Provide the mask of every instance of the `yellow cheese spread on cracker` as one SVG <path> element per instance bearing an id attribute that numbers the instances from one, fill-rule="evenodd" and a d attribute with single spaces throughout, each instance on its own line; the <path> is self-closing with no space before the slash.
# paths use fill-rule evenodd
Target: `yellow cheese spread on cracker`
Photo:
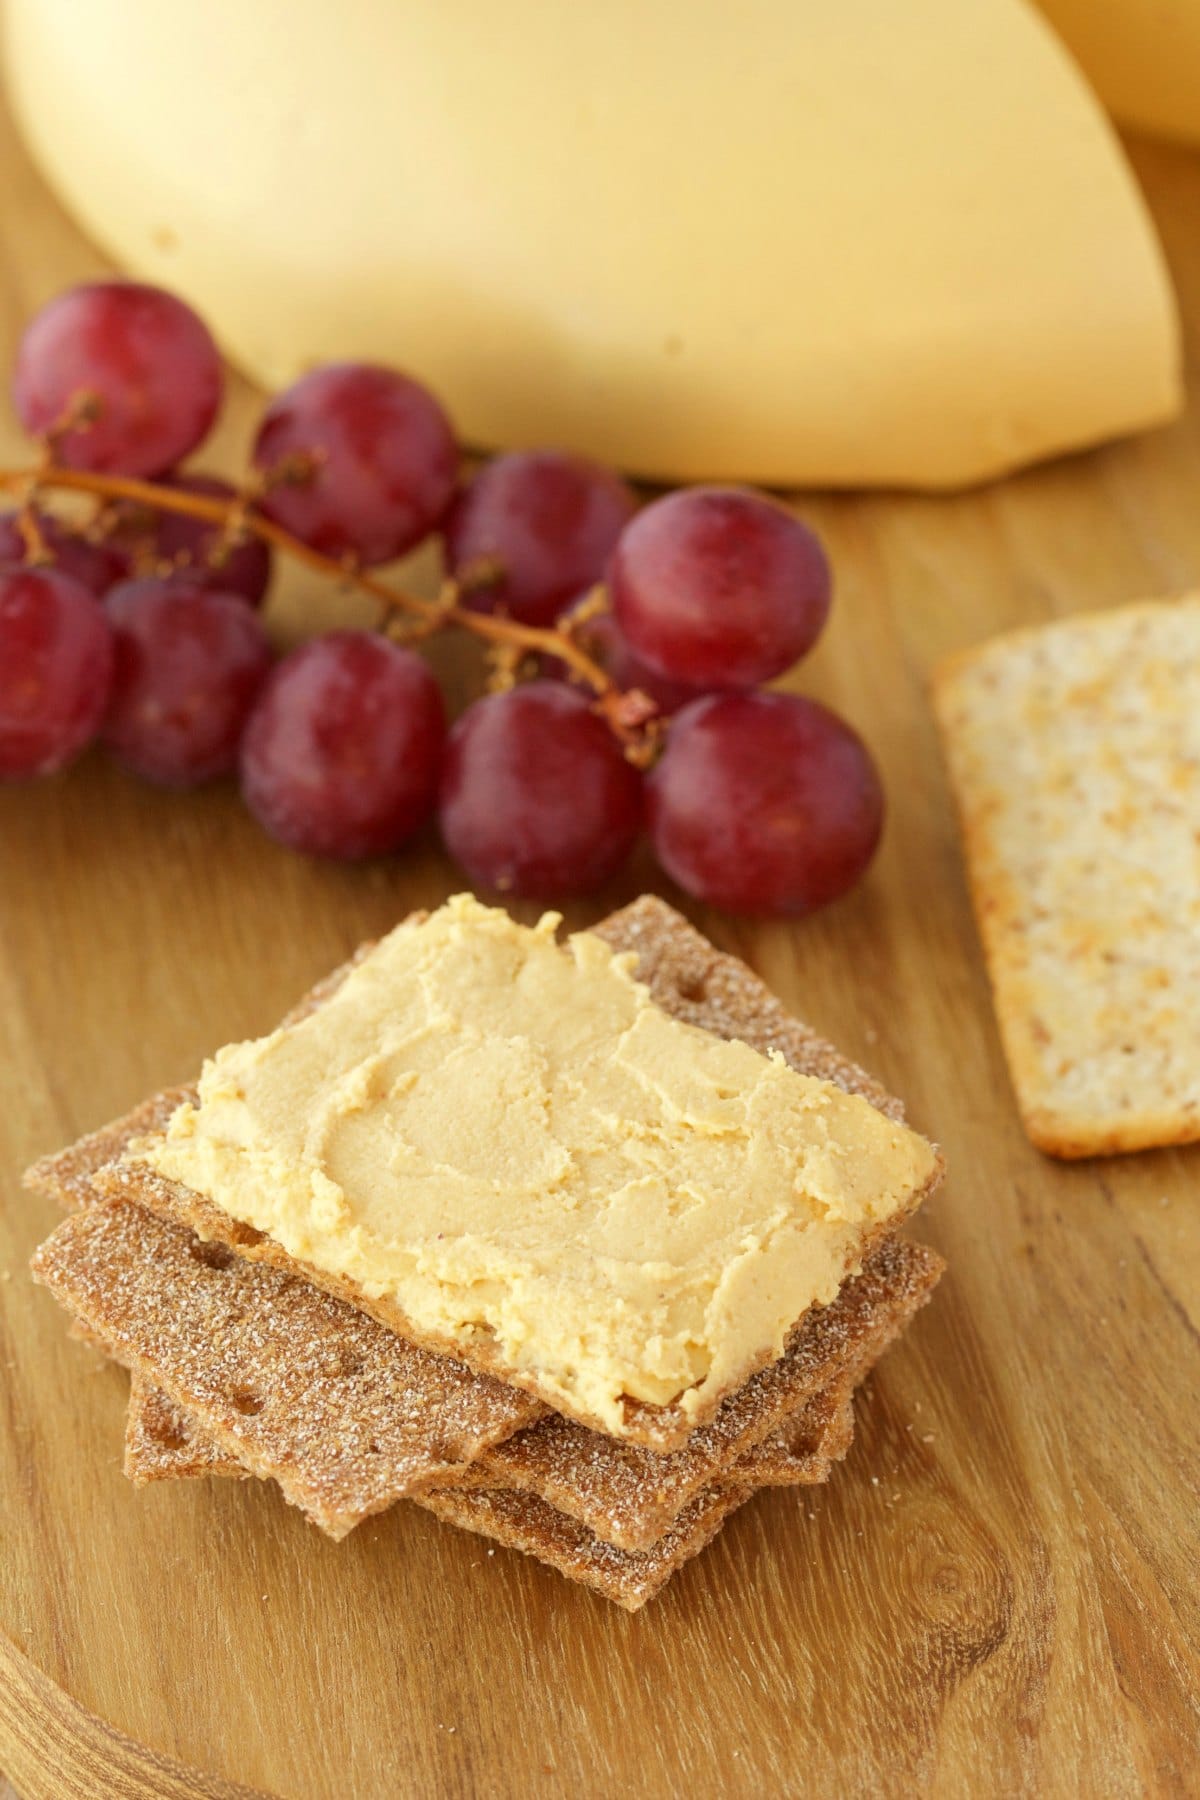
<path id="1" fill-rule="evenodd" d="M 624 1396 L 694 1411 L 783 1345 L 790 1327 L 811 1305 L 829 1303 L 881 1224 L 907 1211 L 936 1174 L 939 1158 L 928 1141 L 832 1084 L 797 1074 L 785 1062 L 678 1021 L 656 1006 L 623 957 L 586 932 L 557 943 L 555 914 L 533 929 L 461 896 L 422 921 L 405 922 L 379 943 L 316 1012 L 261 1039 L 226 1046 L 205 1066 L 197 1103 L 180 1106 L 163 1137 L 140 1141 L 131 1153 L 277 1241 L 297 1260 L 398 1304 L 418 1337 L 465 1348 L 486 1333 L 510 1369 L 536 1371 L 544 1388 L 616 1429 Z"/>

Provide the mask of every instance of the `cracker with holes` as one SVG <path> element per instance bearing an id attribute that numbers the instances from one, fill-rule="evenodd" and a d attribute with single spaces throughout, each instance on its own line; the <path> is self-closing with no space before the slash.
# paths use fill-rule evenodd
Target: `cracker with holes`
<path id="1" fill-rule="evenodd" d="M 1200 596 L 1085 615 L 1005 636 L 945 662 L 934 675 L 934 699 L 962 825 L 969 875 L 1002 1037 L 1022 1118 L 1032 1142 L 1049 1154 L 1071 1158 L 1200 1140 L 1200 754 Z"/>
<path id="2" fill-rule="evenodd" d="M 266 1038 L 219 1052 L 196 1087 L 162 1096 L 30 1171 L 30 1183 L 71 1209 L 33 1265 L 89 1336 L 134 1373 L 125 1462 L 133 1480 L 246 1472 L 268 1479 L 333 1537 L 402 1497 L 532 1554 L 628 1606 L 640 1606 L 756 1487 L 822 1481 L 850 1443 L 852 1390 L 933 1290 L 941 1260 L 894 1233 L 941 1175 L 940 1154 L 905 1124 L 898 1102 L 783 1009 L 742 965 L 718 953 L 660 902 L 644 900 L 561 947 L 549 921 L 531 932 L 465 898 L 367 948 Z"/>

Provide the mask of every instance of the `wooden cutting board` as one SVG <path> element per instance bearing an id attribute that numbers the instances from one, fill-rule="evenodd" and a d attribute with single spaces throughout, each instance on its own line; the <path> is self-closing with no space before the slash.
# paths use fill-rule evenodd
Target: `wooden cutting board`
<path id="1" fill-rule="evenodd" d="M 432 844 L 388 867 L 315 867 L 271 845 L 223 789 L 183 798 L 154 794 L 92 757 L 62 780 L 0 794 L 0 1319 L 0 1762 L 26 1800 L 263 1792 L 293 1800 L 426 1796 L 1185 1794 L 1200 1781 L 1197 1396 L 1200 1392 L 1200 1150 L 1064 1167 L 1040 1158 L 1019 1131 L 997 1041 L 923 682 L 934 656 L 1011 624 L 1183 587 L 1200 579 L 1200 412 L 1170 430 L 956 499 L 805 499 L 839 575 L 836 620 L 801 684 L 842 708 L 871 739 L 887 775 L 892 821 L 876 872 L 856 897 L 805 924 L 758 926 L 690 908 L 717 943 L 745 957 L 800 1011 L 907 1097 L 914 1120 L 943 1141 L 953 1173 L 922 1229 L 951 1261 L 937 1299 L 861 1398 L 855 1450 L 825 1491 L 761 1495 L 646 1613 L 631 1618 L 532 1563 L 401 1506 L 333 1546 L 258 1483 L 130 1489 L 119 1472 L 125 1378 L 65 1335 L 63 1315 L 25 1276 L 27 1256 L 55 1219 L 18 1186 L 26 1162 L 193 1070 L 215 1044 L 261 1030 L 361 938 L 453 890 L 457 877 Z M 47 195 L 0 122 L 0 353 L 48 293 L 103 266 Z M 1136 152 L 1192 322 L 1200 319 L 1200 159 L 1160 148 Z M 271 609 L 282 637 L 353 611 L 338 597 L 293 580 Z M 255 410 L 251 392 L 235 387 L 218 458 L 234 467 Z M 582 924 L 656 879 L 647 864 L 568 917 Z"/>

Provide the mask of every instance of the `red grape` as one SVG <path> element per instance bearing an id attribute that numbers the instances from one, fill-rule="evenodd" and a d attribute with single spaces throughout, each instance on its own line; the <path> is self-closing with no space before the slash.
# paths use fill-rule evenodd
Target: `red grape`
<path id="1" fill-rule="evenodd" d="M 34 518 L 44 545 L 49 554 L 49 561 L 29 566 L 53 570 L 71 578 L 99 597 L 124 577 L 127 568 L 126 559 L 117 549 L 106 544 L 93 542 L 73 532 L 58 519 L 49 514 L 35 510 Z M 28 550 L 16 511 L 0 515 L 0 564 L 28 562 Z"/>
<path id="2" fill-rule="evenodd" d="M 878 773 L 867 749 L 849 726 L 819 703 L 786 693 L 739 693 L 710 696 L 693 703 L 673 721 L 663 756 L 650 778 L 648 804 L 651 837 L 657 857 L 669 874 L 693 896 L 730 911 L 765 914 L 802 914 L 836 899 L 856 884 L 872 858 L 882 829 L 884 803 Z"/>
<path id="3" fill-rule="evenodd" d="M 230 545 L 220 526 L 189 515 L 127 503 L 117 507 L 114 539 L 138 569 L 187 586 L 240 595 L 253 606 L 261 605 L 269 583 L 273 563 L 269 546 L 250 532 Z M 230 501 L 236 500 L 236 488 L 216 476 L 187 473 L 163 477 L 159 485 L 177 492 Z"/>
<path id="4" fill-rule="evenodd" d="M 69 762 L 96 734 L 103 716 L 112 677 L 113 651 L 110 627 L 96 598 L 75 580 L 51 570 L 0 568 L 0 778 L 19 779 L 51 773 Z"/>
<path id="5" fill-rule="evenodd" d="M 450 425 L 439 403 L 421 384 L 404 375 L 375 365 L 340 363 L 314 370 L 276 398 L 265 411 L 253 452 L 256 467 L 276 478 L 261 501 L 261 510 L 307 544 L 334 558 L 354 558 L 366 566 L 388 562 L 414 546 L 438 525 L 454 493 L 458 456 Z M 290 464 L 312 462 L 296 475 Z"/>
<path id="6" fill-rule="evenodd" d="M 737 489 L 693 488 L 672 493 L 646 507 L 624 530 L 610 560 L 607 578 L 611 608 L 632 651 L 663 675 L 702 688 L 751 687 L 784 671 L 811 648 L 826 621 L 830 600 L 830 576 L 824 553 L 815 535 L 782 507 L 758 494 Z"/>
<path id="7" fill-rule="evenodd" d="M 484 463 L 454 504 L 445 527 L 447 566 L 460 579 L 482 561 L 495 558 L 503 569 L 498 578 L 469 592 L 467 604 L 478 610 L 503 610 L 518 621 L 548 626 L 576 593 L 601 580 L 607 559 L 636 505 L 632 491 L 613 471 L 581 457 L 545 450 L 509 453 Z"/>
<path id="8" fill-rule="evenodd" d="M 150 578 L 121 584 L 110 593 L 104 606 L 113 629 L 116 657 L 110 704 L 101 736 L 120 762 L 140 776 L 168 787 L 189 788 L 233 771 L 237 765 L 239 743 L 251 707 L 271 668 L 272 655 L 263 627 L 240 596 Z"/>
<path id="9" fill-rule="evenodd" d="M 397 849 L 432 813 L 447 726 L 441 692 L 429 667 L 419 655 L 368 632 L 338 631 L 310 640 L 279 663 L 254 710 L 242 743 L 241 772 L 245 801 L 266 830 L 280 842 L 310 853 L 351 860 Z"/>
<path id="10" fill-rule="evenodd" d="M 448 849 L 475 882 L 513 894 L 549 899 L 587 893 L 601 884 L 626 859 L 642 820 L 642 778 L 624 757 L 613 735 L 582 695 L 554 682 L 537 681 L 477 700 L 456 724 L 450 736 L 439 801 L 442 831 Z"/>
<path id="11" fill-rule="evenodd" d="M 158 288 L 130 282 L 102 281 L 71 288 L 46 305 L 27 327 L 18 348 L 13 390 L 16 410 L 24 428 L 34 437 L 57 432 L 84 402 L 95 406 L 95 417 L 63 433 L 54 440 L 57 460 L 72 467 L 137 476 L 157 475 L 191 452 L 211 428 L 221 401 L 222 375 L 218 352 L 207 328 L 187 304 Z"/>
<path id="12" fill-rule="evenodd" d="M 599 613 L 576 629 L 580 646 L 606 670 L 618 687 L 626 691 L 637 689 L 655 702 L 661 714 L 669 716 L 708 691 L 670 680 L 649 667 L 631 651 L 610 613 Z M 569 666 L 558 657 L 543 657 L 542 672 L 549 679 L 568 681 L 572 679 Z"/>

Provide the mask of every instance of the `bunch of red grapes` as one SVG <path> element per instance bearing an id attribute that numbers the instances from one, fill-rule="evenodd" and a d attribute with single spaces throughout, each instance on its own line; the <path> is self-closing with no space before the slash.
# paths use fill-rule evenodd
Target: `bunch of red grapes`
<path id="1" fill-rule="evenodd" d="M 45 449 L 44 487 L 63 470 L 142 479 L 162 488 L 163 510 L 109 500 L 82 529 L 30 506 L 0 517 L 0 778 L 35 778 L 62 768 L 97 736 L 123 765 L 152 782 L 183 788 L 237 773 L 247 806 L 273 837 L 303 852 L 350 859 L 394 852 L 436 812 L 447 849 L 478 885 L 550 900 L 591 891 L 618 868 L 644 828 L 664 869 L 693 896 L 737 912 L 802 913 L 846 893 L 870 863 L 882 826 L 879 776 L 860 738 L 828 708 L 796 695 L 761 690 L 811 649 L 830 610 L 829 568 L 817 538 L 783 508 L 757 492 L 713 486 L 679 490 L 642 507 L 615 472 L 554 450 L 501 454 L 461 484 L 458 448 L 443 408 L 418 381 L 383 367 L 345 362 L 315 370 L 268 404 L 255 440 L 249 502 L 215 477 L 178 471 L 212 427 L 222 396 L 222 366 L 207 327 L 179 298 L 141 284 L 103 281 L 58 296 L 30 324 L 19 347 L 13 391 L 21 424 Z M 449 728 L 439 685 L 422 655 L 380 632 L 332 630 L 276 660 L 259 616 L 271 573 L 271 548 L 253 530 L 256 515 L 354 570 L 387 564 L 436 532 L 468 606 L 534 628 L 562 626 L 659 725 L 651 769 L 561 659 L 541 655 L 537 677 L 483 696 Z M 178 490 L 230 501 L 228 525 L 170 512 L 165 500 Z M 603 581 L 607 609 L 570 611 Z"/>

